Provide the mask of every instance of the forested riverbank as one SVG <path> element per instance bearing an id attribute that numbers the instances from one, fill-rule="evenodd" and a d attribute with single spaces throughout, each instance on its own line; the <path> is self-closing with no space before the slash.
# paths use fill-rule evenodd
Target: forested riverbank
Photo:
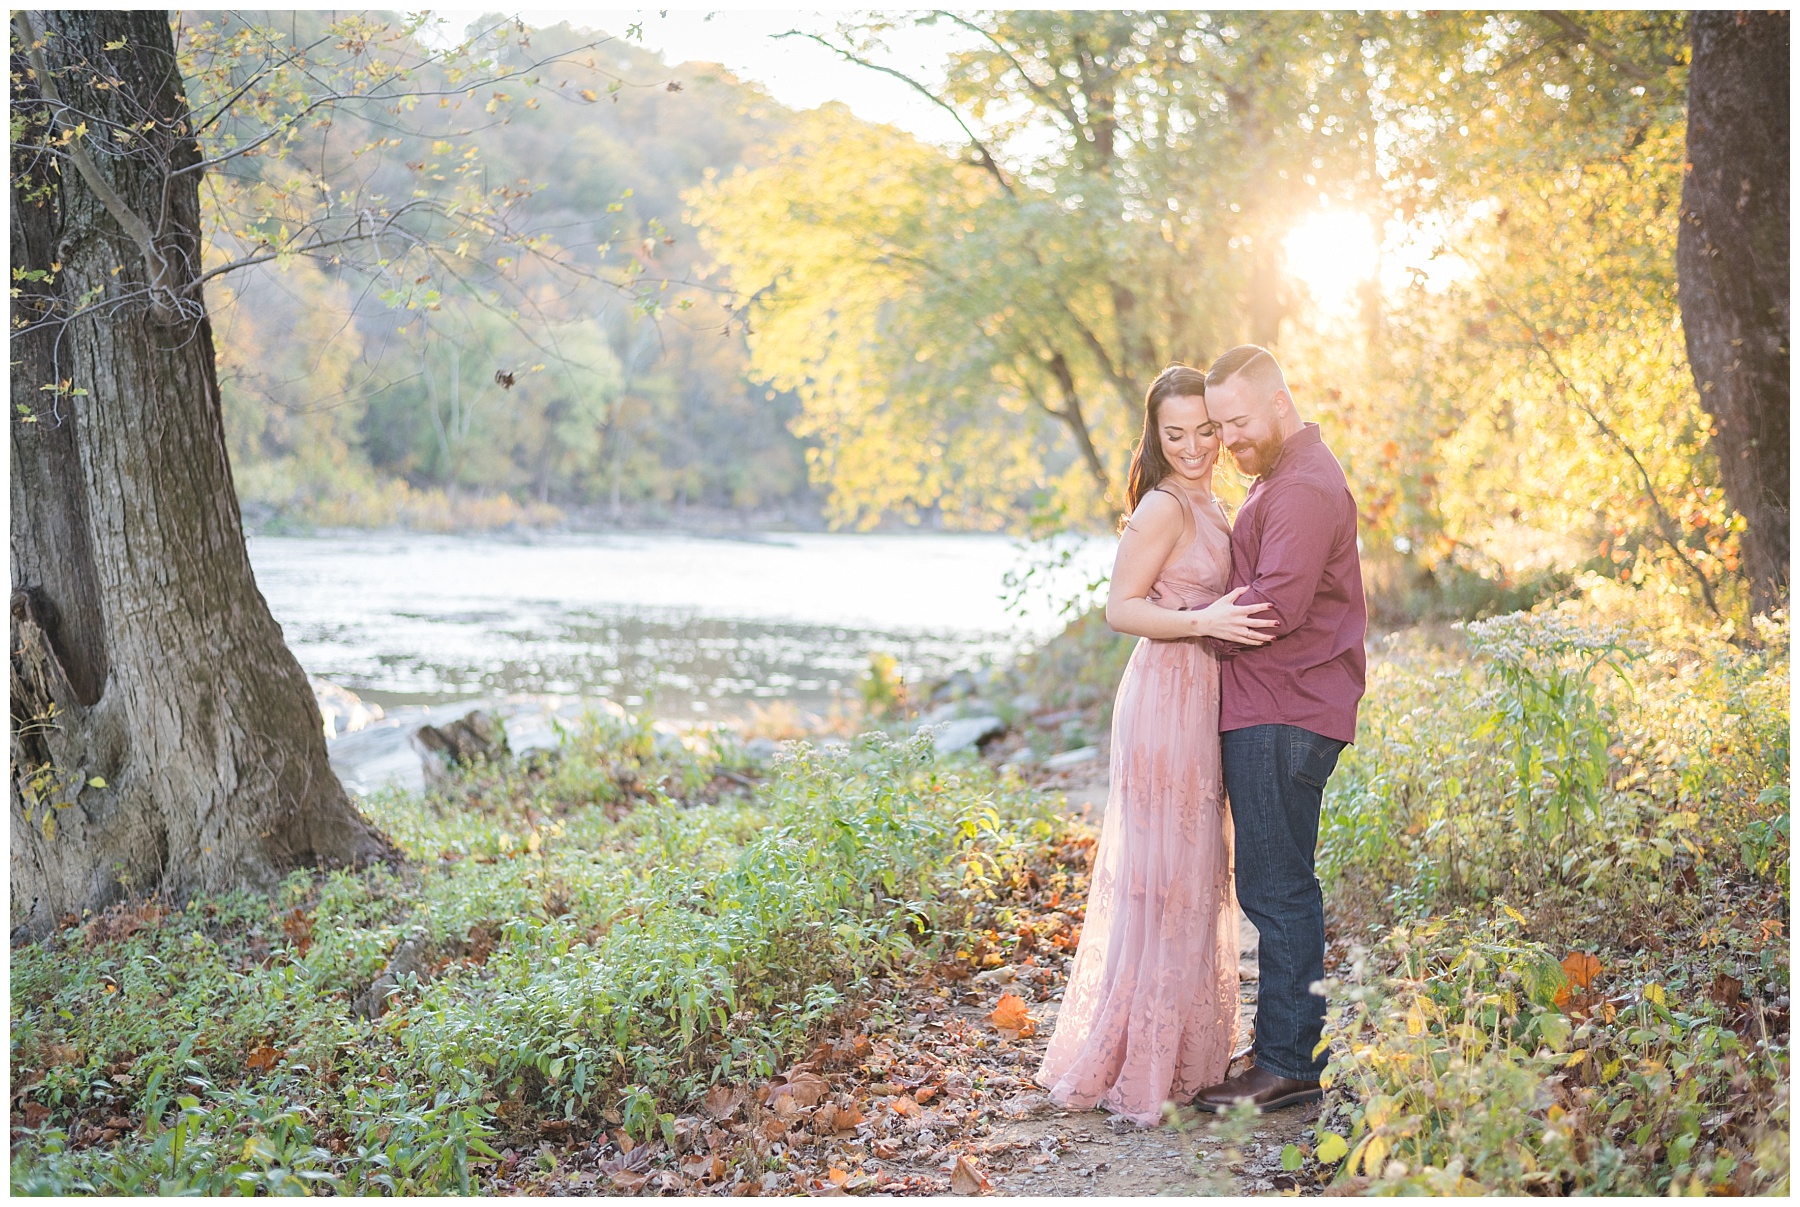
<path id="1" fill-rule="evenodd" d="M 646 723 L 590 715 L 549 755 L 468 770 L 451 789 L 364 801 L 407 858 L 399 867 L 292 875 L 275 898 L 244 894 L 124 904 L 13 953 L 14 1190 L 640 1191 L 912 1193 L 970 1188 L 1061 1149 L 1004 1141 L 1008 1119 L 1031 1113 L 1031 1028 L 1054 1004 L 1079 930 L 1091 825 L 1059 807 L 1058 779 L 1012 748 L 945 758 L 869 718 L 849 745 L 796 742 L 759 758 L 725 728 L 659 744 Z M 1742 634 L 1694 623 L 1645 595 L 1594 582 L 1583 596 L 1461 628 L 1400 631 L 1376 650 L 1363 734 L 1328 792 L 1320 854 L 1330 917 L 1332 1088 L 1323 1113 L 1247 1174 L 1230 1124 L 1175 1133 L 1178 1155 L 1146 1158 L 1158 1185 L 1382 1188 L 1523 1193 L 1783 1192 L 1788 1184 L 1788 629 L 1779 619 Z M 1104 730 L 1109 657 L 1082 625 L 1016 667 L 1009 685 L 1066 710 L 1050 731 L 1014 724 L 1045 752 Z M 1071 689 L 1071 658 L 1098 681 Z"/>
<path id="2" fill-rule="evenodd" d="M 800 110 L 709 64 L 671 65 L 624 31 L 400 15 L 60 9 L 13 12 L 10 1175 L 15 1193 L 1138 1193 L 1143 1192 L 1788 1193 L 1790 1116 L 1789 17 L 1784 11 L 866 11 L 777 35 L 896 81 L 955 126 L 943 144 L 833 101 Z M 1237 467 L 1173 475 L 1260 537 L 1244 493 L 1292 448 L 1345 474 L 1333 591 L 1367 598 L 1371 664 L 1358 741 L 1329 778 L 1317 851 L 1327 902 L 1328 1092 L 1299 1110 L 1131 1131 L 1052 1107 L 1031 1084 L 1083 927 L 1115 690 L 1131 646 L 1089 608 L 1106 576 L 1081 560 L 1149 482 L 1126 483 L 1138 439 L 1174 441 L 1144 395 L 1168 364 L 1226 361 L 1250 351 L 1272 444 L 1234 413 L 1232 373 L 1181 399 L 1189 441 L 1223 441 Z M 345 790 L 300 653 L 332 657 L 390 704 L 554 693 L 557 735 L 431 775 L 426 792 Z M 641 547 L 556 526 L 658 524 L 698 513 L 833 531 Z M 359 528 L 336 565 L 354 608 L 328 597 L 286 529 Z M 965 622 L 1039 605 L 1073 623 L 1019 655 L 1020 625 Z M 1030 538 L 1030 564 L 1000 577 L 981 545 Z M 1240 937 L 1240 1006 L 1262 968 Z M 510 550 L 447 533 L 520 533 Z"/>

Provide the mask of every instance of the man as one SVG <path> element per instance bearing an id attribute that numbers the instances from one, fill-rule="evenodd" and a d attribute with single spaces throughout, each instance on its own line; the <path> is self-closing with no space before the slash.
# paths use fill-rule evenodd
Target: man
<path id="1" fill-rule="evenodd" d="M 1344 746 L 1354 740 L 1357 705 L 1364 691 L 1366 613 L 1357 547 L 1356 510 L 1343 470 L 1322 441 L 1318 425 L 1301 420 L 1275 357 L 1261 346 L 1243 345 L 1224 353 L 1207 372 L 1206 407 L 1241 470 L 1257 479 L 1235 522 L 1231 588 L 1247 588 L 1236 602 L 1271 604 L 1260 616 L 1277 620 L 1266 646 L 1221 646 L 1221 756 L 1235 831 L 1236 888 L 1241 906 L 1260 934 L 1260 977 L 1252 1069 L 1197 1094 L 1194 1106 L 1218 1112 L 1246 1099 L 1260 1111 L 1317 1099 L 1325 1061 L 1318 1051 L 1326 1001 L 1311 988 L 1324 977 L 1324 912 L 1314 861 L 1323 788 Z"/>

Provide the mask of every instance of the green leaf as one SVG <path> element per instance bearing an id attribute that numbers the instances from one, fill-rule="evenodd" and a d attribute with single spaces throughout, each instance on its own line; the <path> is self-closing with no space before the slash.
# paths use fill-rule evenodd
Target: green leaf
<path id="1" fill-rule="evenodd" d="M 1283 1170 L 1291 1172 L 1299 1169 L 1302 1163 L 1302 1155 L 1297 1145 L 1290 1143 L 1285 1145 L 1281 1151 L 1281 1166 Z"/>
<path id="2" fill-rule="evenodd" d="M 1568 1044 L 1573 1028 L 1571 1021 L 1565 1016 L 1559 1013 L 1545 1013 L 1537 1018 L 1537 1029 L 1546 1042 L 1556 1051 L 1561 1051 Z"/>

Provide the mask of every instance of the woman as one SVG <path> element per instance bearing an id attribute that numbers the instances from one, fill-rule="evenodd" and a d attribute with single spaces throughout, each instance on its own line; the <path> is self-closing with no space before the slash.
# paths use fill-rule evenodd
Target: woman
<path id="1" fill-rule="evenodd" d="M 1205 375 L 1185 365 L 1170 365 L 1147 391 L 1145 427 L 1129 473 L 1127 520 L 1121 535 L 1105 614 L 1112 629 L 1141 637 L 1117 691 L 1113 718 L 1110 792 L 1093 868 L 1083 934 L 1052 1039 L 1037 1079 L 1061 1106 L 1105 1108 L 1144 1126 L 1161 1122 L 1163 1106 L 1223 1080 L 1237 1036 L 1237 941 L 1231 860 L 1233 835 L 1219 768 L 1219 668 L 1205 637 L 1263 645 L 1259 630 L 1276 623 L 1253 615 L 1267 605 L 1236 606 L 1237 590 L 1222 596 L 1230 575 L 1229 525 L 1210 487 L 1221 440 L 1205 409 Z"/>

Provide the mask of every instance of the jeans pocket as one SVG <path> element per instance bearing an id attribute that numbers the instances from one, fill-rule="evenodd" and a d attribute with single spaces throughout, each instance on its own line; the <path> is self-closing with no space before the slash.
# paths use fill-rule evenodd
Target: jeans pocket
<path id="1" fill-rule="evenodd" d="M 1316 789 L 1322 790 L 1335 767 L 1345 743 L 1303 730 L 1299 730 L 1294 734 L 1290 751 L 1290 766 L 1294 777 Z"/>

